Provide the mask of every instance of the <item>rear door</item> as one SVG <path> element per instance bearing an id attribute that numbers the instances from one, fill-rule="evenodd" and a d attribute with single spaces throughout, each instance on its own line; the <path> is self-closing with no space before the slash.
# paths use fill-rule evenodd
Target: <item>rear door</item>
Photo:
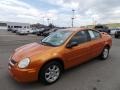
<path id="1" fill-rule="evenodd" d="M 92 49 L 91 50 L 92 54 L 91 52 L 92 57 L 96 57 L 96 56 L 100 55 L 101 51 L 102 52 L 104 45 L 102 37 L 100 33 L 100 32 L 93 30 L 88 30 L 88 32 L 91 38 L 91 47 Z"/>

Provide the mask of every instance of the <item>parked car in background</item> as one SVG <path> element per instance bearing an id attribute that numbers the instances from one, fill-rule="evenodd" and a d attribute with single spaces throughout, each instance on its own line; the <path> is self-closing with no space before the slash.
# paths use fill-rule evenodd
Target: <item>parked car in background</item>
<path id="1" fill-rule="evenodd" d="M 115 34 L 115 38 L 119 38 L 120 36 L 120 30 L 118 31 L 116 31 Z"/>
<path id="2" fill-rule="evenodd" d="M 20 29 L 16 31 L 16 34 L 21 35 L 28 35 L 29 33 L 30 32 L 26 29 Z"/>
<path id="3" fill-rule="evenodd" d="M 39 31 L 36 33 L 38 37 L 39 36 L 43 36 L 43 33 L 46 31 L 48 31 L 52 28 L 47 28 L 49 27 L 45 28 L 44 28 Z"/>
<path id="4" fill-rule="evenodd" d="M 106 32 L 106 33 L 110 34 L 110 30 L 107 26 L 103 25 L 97 25 L 93 28 L 101 32 Z"/>
<path id="5" fill-rule="evenodd" d="M 52 33 L 58 30 L 57 28 L 52 28 L 54 29 L 51 29 L 42 33 L 42 36 L 47 36 Z"/>
<path id="6" fill-rule="evenodd" d="M 72 28 L 70 29 L 65 29 L 59 30 L 51 34 L 38 43 L 37 42 L 25 45 L 20 47 L 16 49 L 15 50 L 10 57 L 9 63 L 9 67 L 8 65 L 10 75 L 16 80 L 20 82 L 32 82 L 30 81 L 40 80 L 42 83 L 47 84 L 51 84 L 56 82 L 60 77 L 63 71 L 67 69 L 71 68 L 88 61 L 93 59 L 94 58 L 99 56 L 102 59 L 100 60 L 105 60 L 108 58 L 110 49 L 112 44 L 112 40 L 111 36 L 106 33 L 101 33 L 95 30 L 89 29 L 76 28 Z"/>
<path id="7" fill-rule="evenodd" d="M 34 29 L 32 32 L 32 34 L 35 34 L 39 31 L 35 29 Z"/>
<path id="8" fill-rule="evenodd" d="M 16 33 L 18 29 L 12 29 L 11 31 L 12 33 Z"/>
<path id="9" fill-rule="evenodd" d="M 40 31 L 44 30 L 44 28 L 39 28 L 41 29 L 34 29 L 32 34 L 36 34 Z"/>
<path id="10" fill-rule="evenodd" d="M 34 32 L 34 30 L 32 29 L 30 29 L 28 30 L 29 34 L 33 34 Z"/>
<path id="11" fill-rule="evenodd" d="M 12 28 L 8 28 L 7 31 L 12 31 Z"/>
<path id="12" fill-rule="evenodd" d="M 120 29 L 118 28 L 114 28 L 110 30 L 110 34 L 112 35 L 116 35 L 115 34 L 116 31 L 120 31 Z"/>
<path id="13" fill-rule="evenodd" d="M 12 26 L 12 28 L 11 28 L 13 33 L 15 33 L 20 29 L 22 29 L 22 26 Z"/>

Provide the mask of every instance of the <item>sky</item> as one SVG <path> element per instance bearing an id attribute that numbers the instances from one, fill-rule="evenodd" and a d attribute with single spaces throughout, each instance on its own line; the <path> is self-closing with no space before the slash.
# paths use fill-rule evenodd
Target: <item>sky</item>
<path id="1" fill-rule="evenodd" d="M 92 24 L 96 22 L 97 24 L 110 23 L 119 23 L 120 21 L 120 0 L 82 0 L 0 0 L 0 21 L 18 22 L 31 23 L 31 24 L 35 23 L 48 24 L 48 18 L 50 19 L 49 22 L 50 24 L 50 22 L 58 26 L 67 26 L 67 27 L 71 26 L 72 11 L 74 8 L 75 12 L 74 26 L 79 27 L 79 26 L 88 25 Z"/>

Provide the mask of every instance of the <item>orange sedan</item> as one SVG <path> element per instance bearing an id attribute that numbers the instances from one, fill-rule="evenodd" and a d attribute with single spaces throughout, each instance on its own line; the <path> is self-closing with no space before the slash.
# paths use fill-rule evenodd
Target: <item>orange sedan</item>
<path id="1" fill-rule="evenodd" d="M 99 56 L 103 60 L 107 59 L 109 55 L 109 51 L 111 47 L 112 43 L 112 39 L 111 36 L 105 33 L 101 33 L 95 30 L 90 29 L 74 28 L 69 28 L 71 29 L 67 29 L 59 30 L 51 34 L 47 37 L 46 37 L 38 43 L 33 43 L 22 46 L 16 49 L 12 55 L 11 56 L 9 62 L 9 72 L 12 77 L 16 80 L 20 82 L 28 82 L 32 81 L 39 80 L 43 83 L 47 84 L 51 84 L 57 81 L 60 77 L 62 72 L 67 69 L 83 63 L 93 59 L 94 58 Z"/>

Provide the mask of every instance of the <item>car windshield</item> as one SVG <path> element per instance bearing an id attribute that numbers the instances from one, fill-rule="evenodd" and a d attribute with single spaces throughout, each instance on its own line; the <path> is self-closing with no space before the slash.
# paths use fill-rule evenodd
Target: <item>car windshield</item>
<path id="1" fill-rule="evenodd" d="M 41 41 L 42 44 L 44 44 L 52 46 L 58 46 L 64 43 L 68 37 L 72 34 L 72 31 L 63 30 L 59 31 L 61 30 L 58 31 L 53 33 L 48 36 Z"/>

